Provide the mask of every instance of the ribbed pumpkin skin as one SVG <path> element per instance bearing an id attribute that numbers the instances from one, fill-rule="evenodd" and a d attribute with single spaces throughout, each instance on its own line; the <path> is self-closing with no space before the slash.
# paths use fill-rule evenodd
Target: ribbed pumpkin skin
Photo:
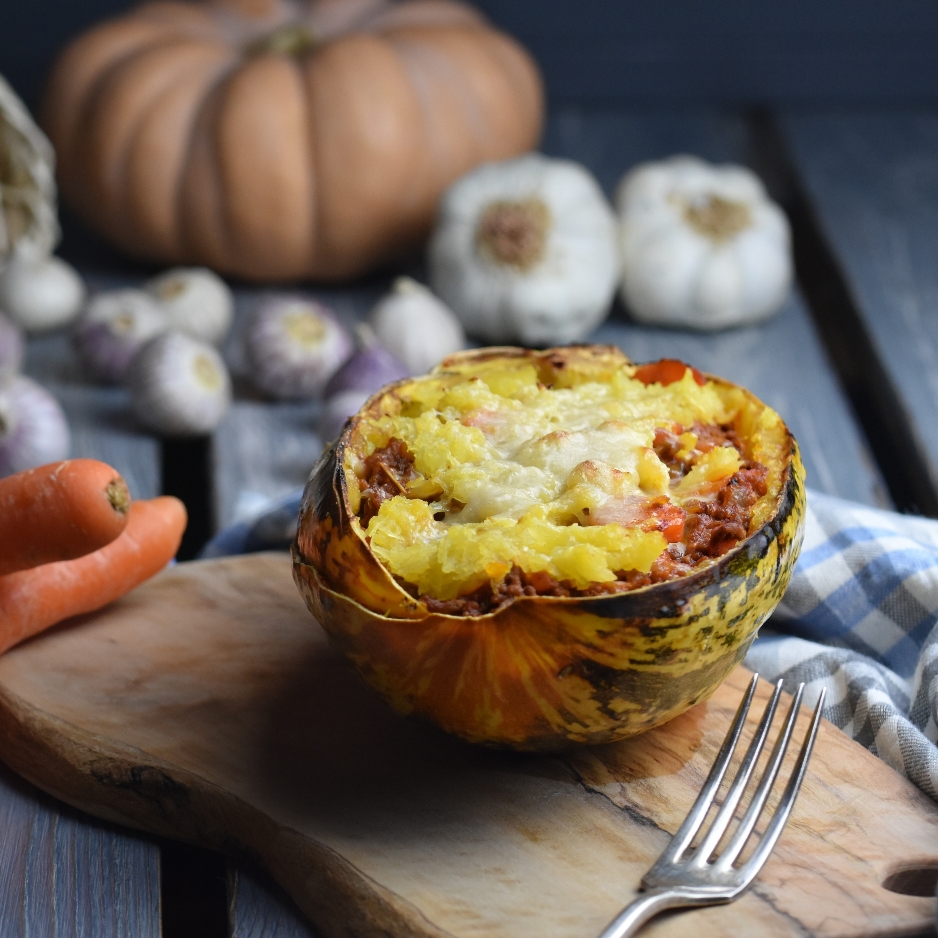
<path id="1" fill-rule="evenodd" d="M 480 162 L 510 157 L 534 147 L 542 127 L 543 93 L 535 65 L 517 44 L 487 25 L 471 7 L 448 0 L 217 0 L 210 3 L 155 2 L 90 30 L 66 49 L 55 67 L 44 100 L 41 120 L 57 151 L 59 180 L 64 196 L 90 225 L 130 254 L 165 263 L 196 263 L 251 280 L 340 279 L 360 274 L 411 250 L 430 230 L 438 197 L 451 182 Z M 302 23 L 318 42 L 304 53 L 258 52 L 258 43 L 293 23 Z"/>
<path id="2" fill-rule="evenodd" d="M 470 741 L 525 750 L 553 751 L 574 744 L 604 743 L 640 733 L 667 721 L 710 695 L 745 654 L 759 628 L 782 598 L 800 548 L 805 508 L 804 470 L 795 441 L 788 433 L 781 486 L 772 514 L 757 531 L 715 562 L 686 577 L 629 592 L 593 598 L 523 597 L 487 616 L 467 617 L 434 614 L 404 592 L 371 553 L 362 535 L 350 524 L 343 454 L 352 430 L 352 423 L 316 466 L 307 486 L 294 551 L 294 579 L 310 610 L 363 678 L 400 713 L 421 716 Z M 590 354 L 582 347 L 569 350 L 571 359 Z M 362 409 L 379 404 L 380 393 Z M 593 347 L 599 362 L 604 350 Z"/>

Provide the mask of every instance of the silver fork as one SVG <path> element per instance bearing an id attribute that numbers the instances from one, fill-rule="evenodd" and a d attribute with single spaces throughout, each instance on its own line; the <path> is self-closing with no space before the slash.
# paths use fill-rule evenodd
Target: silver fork
<path id="1" fill-rule="evenodd" d="M 799 685 L 787 717 L 749 807 L 725 848 L 718 857 L 712 857 L 730 823 L 752 775 L 769 733 L 781 693 L 782 681 L 778 682 L 735 778 L 711 826 L 696 848 L 689 849 L 711 807 L 741 735 L 759 676 L 754 675 L 702 791 L 670 844 L 642 880 L 643 894 L 621 911 L 598 938 L 626 938 L 659 912 L 672 908 L 708 906 L 733 902 L 749 887 L 769 856 L 790 814 L 802 783 L 817 733 L 825 694 L 822 689 L 810 726 L 788 784 L 773 815 L 750 857 L 738 867 L 734 865 L 756 825 L 783 761 L 796 721 L 805 684 Z"/>

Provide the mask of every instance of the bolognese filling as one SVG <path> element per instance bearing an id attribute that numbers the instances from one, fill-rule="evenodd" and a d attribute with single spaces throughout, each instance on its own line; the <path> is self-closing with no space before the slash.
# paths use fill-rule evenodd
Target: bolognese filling
<path id="1" fill-rule="evenodd" d="M 430 610 L 457 615 L 484 615 L 521 596 L 591 596 L 626 591 L 686 575 L 747 538 L 773 486 L 765 437 L 779 417 L 736 388 L 706 380 L 697 371 L 674 361 L 622 368 L 606 381 L 582 379 L 563 387 L 544 386 L 531 363 L 502 361 L 492 367 L 478 366 L 473 374 L 443 374 L 415 380 L 401 389 L 396 412 L 361 418 L 348 457 L 358 490 L 352 504 L 373 553 L 410 594 L 423 600 Z"/>

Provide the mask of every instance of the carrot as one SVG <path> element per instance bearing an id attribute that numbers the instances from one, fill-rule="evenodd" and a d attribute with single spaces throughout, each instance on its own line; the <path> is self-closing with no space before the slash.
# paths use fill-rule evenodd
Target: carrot
<path id="1" fill-rule="evenodd" d="M 130 507 L 128 523 L 123 533 L 108 545 L 77 559 L 52 563 L 0 577 L 0 652 L 66 618 L 98 609 L 122 596 L 165 567 L 178 549 L 187 520 L 185 506 L 171 495 L 154 499 L 134 502 Z"/>
<path id="2" fill-rule="evenodd" d="M 130 497 L 126 484 L 116 470 L 101 462 L 89 459 L 76 459 L 50 464 L 0 479 L 0 576 L 53 562 L 73 559 L 99 549 L 119 536 L 126 526 Z"/>

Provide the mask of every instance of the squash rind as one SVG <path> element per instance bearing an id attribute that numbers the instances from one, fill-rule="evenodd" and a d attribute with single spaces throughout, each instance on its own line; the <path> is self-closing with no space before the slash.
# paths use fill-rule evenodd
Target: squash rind
<path id="1" fill-rule="evenodd" d="M 371 553 L 356 519 L 350 518 L 343 457 L 356 417 L 317 465 L 307 487 L 293 551 L 294 579 L 310 610 L 364 680 L 401 713 L 425 718 L 470 741 L 525 750 L 550 751 L 578 744 L 604 743 L 640 733 L 668 720 L 709 696 L 739 661 L 785 591 L 801 545 L 805 504 L 804 471 L 795 440 L 786 432 L 788 447 L 775 509 L 757 531 L 721 557 L 685 577 L 623 593 L 594 597 L 522 597 L 484 616 L 464 617 L 433 613 L 404 591 Z M 594 355 L 594 364 L 604 363 L 599 349 L 569 349 L 570 356 Z M 363 413 L 395 391 L 392 385 L 366 403 Z M 484 350 L 457 359 L 496 354 L 509 350 Z M 566 350 L 550 350 L 562 358 Z"/>

